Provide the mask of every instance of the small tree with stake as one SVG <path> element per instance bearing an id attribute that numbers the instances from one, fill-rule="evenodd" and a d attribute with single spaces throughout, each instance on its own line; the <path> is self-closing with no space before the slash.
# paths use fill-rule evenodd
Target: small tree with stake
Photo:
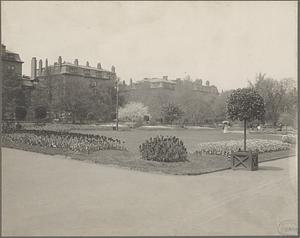
<path id="1" fill-rule="evenodd" d="M 244 88 L 238 89 L 233 91 L 228 99 L 227 104 L 227 114 L 230 119 L 235 120 L 239 120 L 244 122 L 244 150 L 246 153 L 246 132 L 247 122 L 255 119 L 262 120 L 264 119 L 265 112 L 264 105 L 264 100 L 254 89 L 250 88 Z"/>

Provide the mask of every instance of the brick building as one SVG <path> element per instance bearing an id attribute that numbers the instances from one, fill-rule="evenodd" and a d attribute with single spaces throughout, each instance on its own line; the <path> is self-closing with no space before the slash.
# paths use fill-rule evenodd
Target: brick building
<path id="1" fill-rule="evenodd" d="M 43 106 L 47 108 L 49 118 L 54 119 L 58 119 L 62 115 L 76 110 L 71 107 L 76 107 L 75 101 L 81 100 L 77 94 L 81 92 L 82 97 L 91 96 L 96 103 L 103 99 L 98 94 L 104 90 L 113 88 L 116 78 L 115 66 L 112 66 L 110 71 L 102 68 L 99 62 L 96 67 L 90 66 L 88 61 L 85 65 L 80 65 L 77 58 L 73 63 L 62 61 L 62 57 L 59 56 L 58 61 L 51 65 L 48 64 L 48 60 L 46 59 L 43 66 L 43 61 L 39 59 L 37 67 L 37 61 L 35 57 L 32 58 L 31 65 L 31 79 L 39 81 L 34 92 L 33 103 L 35 107 Z M 94 102 L 88 106 L 87 109 L 93 111 Z M 72 104 L 72 100 L 74 101 L 74 105 Z"/>
<path id="2" fill-rule="evenodd" d="M 7 50 L 5 45 L 1 44 L 1 61 L 2 85 L 2 116 L 5 121 L 7 119 L 14 120 L 15 118 L 16 107 L 24 107 L 27 111 L 30 104 L 31 92 L 34 87 L 34 83 L 29 77 L 22 75 L 22 66 L 23 62 L 21 59 L 19 54 L 11 51 Z"/>

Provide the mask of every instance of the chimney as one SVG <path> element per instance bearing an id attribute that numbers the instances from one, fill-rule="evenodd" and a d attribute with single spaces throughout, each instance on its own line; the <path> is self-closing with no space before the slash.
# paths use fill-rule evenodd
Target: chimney
<path id="1" fill-rule="evenodd" d="M 63 57 L 59 56 L 58 61 L 59 66 L 61 66 L 62 62 L 62 58 Z"/>
<path id="2" fill-rule="evenodd" d="M 42 67 L 43 63 L 41 58 L 39 61 L 39 74 L 43 73 L 42 72 L 42 69 L 43 65 Z"/>
<path id="3" fill-rule="evenodd" d="M 36 78 L 36 70 L 37 66 L 36 57 L 32 57 L 31 64 L 31 80 L 35 80 Z"/>
<path id="4" fill-rule="evenodd" d="M 87 60 L 86 65 L 88 68 L 89 66 L 89 62 Z"/>
<path id="5" fill-rule="evenodd" d="M 76 60 L 75 58 L 74 63 L 77 67 L 79 63 L 77 58 Z"/>
<path id="6" fill-rule="evenodd" d="M 206 86 L 210 86 L 208 85 L 210 84 L 208 80 L 206 82 Z"/>
<path id="7" fill-rule="evenodd" d="M 168 80 L 168 76 L 163 76 L 163 80 Z"/>
<path id="8" fill-rule="evenodd" d="M 46 59 L 45 62 L 45 68 L 47 71 L 48 67 L 48 59 Z"/>
<path id="9" fill-rule="evenodd" d="M 201 78 L 200 80 L 199 78 L 199 83 L 202 87 L 202 83 L 203 83 Z"/>
<path id="10" fill-rule="evenodd" d="M 133 83 L 132 78 L 130 78 L 130 86 L 132 89 Z"/>
<path id="11" fill-rule="evenodd" d="M 6 52 L 6 46 L 2 44 L 1 45 L 1 55 L 4 55 Z"/>
<path id="12" fill-rule="evenodd" d="M 97 69 L 102 69 L 101 64 L 102 63 L 98 63 L 97 65 Z"/>
<path id="13" fill-rule="evenodd" d="M 111 69 L 112 72 L 115 73 L 115 66 L 112 66 Z"/>

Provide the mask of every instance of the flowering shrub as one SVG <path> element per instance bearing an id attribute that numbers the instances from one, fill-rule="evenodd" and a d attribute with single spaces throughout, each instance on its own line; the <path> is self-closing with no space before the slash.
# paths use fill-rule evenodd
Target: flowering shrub
<path id="1" fill-rule="evenodd" d="M 82 129 L 95 129 L 96 127 L 96 125 L 85 125 L 67 124 L 60 124 L 53 123 L 49 124 L 44 124 L 40 125 L 32 124 L 24 124 L 23 127 L 24 128 L 28 130 L 34 130 L 51 131 L 68 131 Z"/>
<path id="2" fill-rule="evenodd" d="M 41 125 L 39 125 L 31 123 L 22 123 L 22 128 L 29 130 L 37 130 L 56 131 L 64 131 L 66 132 L 74 130 L 112 130 L 113 126 L 115 126 L 115 123 L 108 123 L 99 125 L 95 124 L 73 124 L 53 123 L 45 123 Z M 125 129 L 128 127 L 121 124 L 119 124 L 119 128 Z"/>
<path id="3" fill-rule="evenodd" d="M 240 151 L 243 147 L 243 141 L 241 140 L 231 140 L 229 141 L 221 141 L 217 142 L 203 143 L 199 144 L 199 149 L 195 152 L 202 154 L 202 153 L 209 154 L 223 155 L 228 156 L 233 152 Z M 256 149 L 259 153 L 286 150 L 290 149 L 290 144 L 281 142 L 282 141 L 274 140 L 253 139 L 249 139 L 248 141 L 247 148 L 249 150 L 256 151 Z"/>
<path id="4" fill-rule="evenodd" d="M 104 136 L 87 134 L 60 132 L 40 130 L 23 130 L 16 133 L 2 134 L 2 141 L 8 143 L 18 143 L 32 145 L 38 145 L 44 147 L 59 148 L 73 151 L 78 152 L 90 152 L 102 150 L 125 150 L 124 143 L 119 140 Z"/>
<path id="5" fill-rule="evenodd" d="M 1 123 L 1 127 L 2 133 L 10 133 L 15 131 L 16 130 L 16 126 L 14 122 L 10 122 L 6 121 L 8 122 L 3 122 Z"/>
<path id="6" fill-rule="evenodd" d="M 142 159 L 147 160 L 162 162 L 172 162 L 187 161 L 187 152 L 186 148 L 181 140 L 180 140 L 176 137 L 170 137 L 158 136 L 154 138 L 152 138 L 152 137 L 139 146 L 139 150 L 142 156 Z"/>
<path id="7" fill-rule="evenodd" d="M 287 135 L 283 135 L 282 138 L 282 142 L 285 143 L 296 144 L 296 136 L 291 134 Z"/>

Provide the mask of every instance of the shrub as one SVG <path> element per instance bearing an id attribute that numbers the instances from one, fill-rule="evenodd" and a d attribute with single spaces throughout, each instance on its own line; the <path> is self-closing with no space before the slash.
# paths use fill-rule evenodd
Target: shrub
<path id="1" fill-rule="evenodd" d="M 142 158 L 142 159 L 160 162 L 180 162 L 187 161 L 187 152 L 186 148 L 183 143 L 179 138 L 175 137 L 170 137 L 158 136 L 154 138 L 152 138 L 152 137 L 139 146 L 139 150 L 141 154 Z"/>
<path id="2" fill-rule="evenodd" d="M 89 112 L 87 115 L 87 120 L 91 121 L 96 119 L 96 117 L 94 113 L 93 112 Z"/>
<path id="3" fill-rule="evenodd" d="M 282 137 L 282 141 L 283 143 L 296 144 L 296 136 L 294 135 L 288 134 L 290 135 L 283 135 Z"/>
<path id="4" fill-rule="evenodd" d="M 134 123 L 134 127 L 137 128 L 143 126 L 143 124 L 144 124 L 142 120 L 139 120 Z"/>
<path id="5" fill-rule="evenodd" d="M 15 116 L 17 121 L 21 121 L 24 120 L 27 114 L 27 112 L 26 108 L 21 106 L 17 106 L 15 110 Z"/>
<path id="6" fill-rule="evenodd" d="M 41 106 L 40 106 L 36 108 L 35 109 L 35 117 L 38 121 L 39 120 L 43 119 L 47 117 L 47 109 L 45 107 Z"/>
<path id="7" fill-rule="evenodd" d="M 204 154 L 202 153 L 208 154 L 212 154 L 229 156 L 232 152 L 240 151 L 243 146 L 243 141 L 241 140 L 231 140 L 229 141 L 223 141 L 215 142 L 203 143 L 199 144 L 198 149 L 196 153 Z M 255 139 L 252 139 L 248 140 L 248 149 L 254 151 L 258 151 L 259 153 L 286 150 L 290 149 L 290 144 L 281 142 L 282 141 L 276 140 L 269 140 Z"/>
<path id="8" fill-rule="evenodd" d="M 183 110 L 177 105 L 176 105 L 172 103 L 168 103 L 168 104 L 162 106 L 162 109 L 161 114 L 163 118 L 165 123 L 171 123 L 171 124 L 175 121 L 179 120 L 184 114 Z"/>
<path id="9" fill-rule="evenodd" d="M 14 121 L 3 121 L 1 124 L 2 128 L 0 129 L 2 129 L 2 133 L 11 133 L 15 132 L 16 128 Z"/>
<path id="10" fill-rule="evenodd" d="M 123 107 L 119 109 L 119 117 L 120 121 L 125 121 L 136 122 L 143 121 L 143 120 L 145 116 L 149 118 L 150 118 L 150 115 L 148 111 L 148 107 L 144 106 L 142 103 L 138 102 L 130 102 Z"/>

